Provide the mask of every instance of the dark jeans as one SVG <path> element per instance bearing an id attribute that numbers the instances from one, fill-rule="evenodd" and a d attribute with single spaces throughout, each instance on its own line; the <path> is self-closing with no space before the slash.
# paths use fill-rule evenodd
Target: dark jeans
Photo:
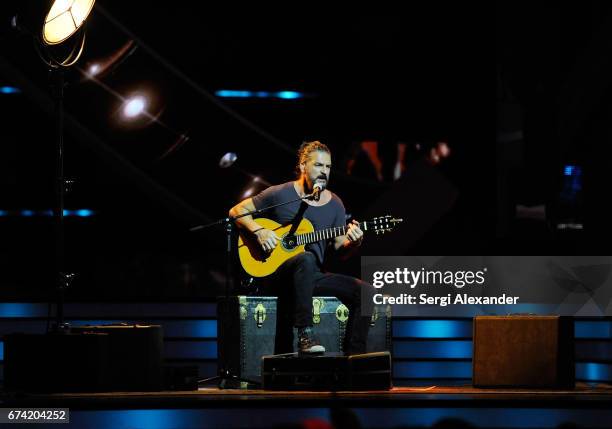
<path id="1" fill-rule="evenodd" d="M 372 298 L 374 291 L 373 286 L 356 278 L 340 274 L 322 272 L 317 264 L 315 255 L 310 252 L 304 252 L 286 261 L 271 278 L 264 288 L 265 293 L 279 296 L 277 318 L 289 321 L 288 315 L 294 315 L 292 323 L 295 327 L 312 326 L 312 296 L 336 296 L 349 310 L 349 318 L 347 322 L 344 350 L 351 354 L 366 352 L 366 341 L 370 324 L 373 305 Z"/>

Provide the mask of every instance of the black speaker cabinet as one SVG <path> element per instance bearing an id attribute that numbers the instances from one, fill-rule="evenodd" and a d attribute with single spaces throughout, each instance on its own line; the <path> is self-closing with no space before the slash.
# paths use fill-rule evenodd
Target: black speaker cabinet
<path id="1" fill-rule="evenodd" d="M 58 392 L 94 392 L 108 390 L 109 385 L 108 358 L 108 335 L 94 334 L 90 335 L 76 334 L 9 334 L 4 337 L 4 366 L 5 390 L 19 392 L 39 392 L 43 393 Z"/>
<path id="2" fill-rule="evenodd" d="M 114 391 L 153 391 L 162 389 L 163 383 L 162 351 L 163 343 L 161 326 L 118 325 L 74 327 L 69 334 L 11 334 L 5 336 L 5 358 L 4 367 L 5 387 L 7 391 L 28 392 L 91 392 Z"/>
<path id="3" fill-rule="evenodd" d="M 86 334 L 108 334 L 108 355 L 109 391 L 157 391 L 163 389 L 163 338 L 162 327 L 158 325 L 135 325 L 120 324 L 116 325 L 85 326 L 73 327 L 71 331 Z"/>
<path id="4" fill-rule="evenodd" d="M 541 388 L 573 388 L 575 383 L 574 344 L 574 324 L 571 318 L 556 316 L 517 316 L 479 316 L 474 318 L 473 333 L 473 386 L 478 387 L 518 387 Z"/>

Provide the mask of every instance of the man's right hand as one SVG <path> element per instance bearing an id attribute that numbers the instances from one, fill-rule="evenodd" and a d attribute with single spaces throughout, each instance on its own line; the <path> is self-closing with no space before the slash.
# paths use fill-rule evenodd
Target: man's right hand
<path id="1" fill-rule="evenodd" d="M 276 235 L 274 231 L 267 229 L 261 229 L 254 233 L 257 238 L 258 243 L 265 252 L 271 252 L 276 246 L 280 238 Z"/>

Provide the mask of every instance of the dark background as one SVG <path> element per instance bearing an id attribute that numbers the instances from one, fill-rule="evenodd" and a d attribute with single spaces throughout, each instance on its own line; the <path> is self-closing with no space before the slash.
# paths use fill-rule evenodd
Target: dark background
<path id="1" fill-rule="evenodd" d="M 611 112 L 610 85 L 612 77 L 612 10 L 609 3 L 600 1 L 572 2 L 560 4 L 499 1 L 497 5 L 496 31 L 497 35 L 497 155 L 498 237 L 511 248 L 526 249 L 521 253 L 600 255 L 609 253 L 612 228 L 610 222 L 612 213 L 608 202 L 611 168 L 610 136 Z M 537 221 L 527 213 L 520 220 L 513 209 L 517 206 L 546 208 L 546 215 Z M 579 176 L 563 173 L 568 165 L 582 170 Z M 569 224 L 582 225 L 582 229 L 560 230 L 558 225 Z"/>
<path id="2" fill-rule="evenodd" d="M 400 13 L 345 14 L 218 10 L 189 1 L 166 3 L 98 0 L 98 4 L 133 34 L 127 34 L 96 9 L 88 22 L 85 51 L 77 66 L 82 68 L 113 55 L 132 40 L 134 49 L 98 76 L 99 84 L 84 78 L 77 68 L 68 72 L 66 93 L 65 174 L 76 181 L 66 198 L 67 209 L 90 208 L 95 216 L 66 218 L 67 267 L 78 275 L 68 291 L 69 300 L 161 299 L 210 298 L 221 292 L 224 279 L 224 236 L 221 227 L 193 233 L 188 228 L 222 218 L 252 182 L 246 171 L 274 184 L 292 179 L 296 150 L 304 139 L 320 139 L 332 148 L 334 165 L 330 188 L 343 199 L 348 213 L 358 219 L 371 213 L 403 215 L 404 227 L 376 249 L 377 254 L 477 254 L 522 249 L 499 226 L 500 210 L 497 149 L 493 132 L 492 11 L 442 3 L 425 7 L 410 5 Z M 31 38 L 10 31 L 9 17 L 35 6 L 33 1 L 2 1 L 0 85 L 18 86 L 22 93 L 0 96 L 2 154 L 0 158 L 0 210 L 49 210 L 54 204 L 55 145 L 47 71 L 34 50 Z M 46 300 L 52 295 L 55 276 L 53 218 L 14 216 L 0 216 L 0 298 L 7 300 Z M 386 176 L 382 183 L 367 174 L 367 166 L 351 177 L 345 167 L 355 145 L 364 140 L 378 140 Z M 122 102 L 108 90 L 123 96 L 145 88 L 154 98 L 150 111 L 160 122 L 121 123 L 117 116 Z M 294 90 L 310 95 L 303 99 L 217 99 L 209 95 L 220 89 L 245 89 L 257 91 Z M 397 142 L 421 143 L 424 150 L 410 150 L 407 176 L 394 183 L 390 176 Z M 428 146 L 442 140 L 448 142 L 452 156 L 434 168 L 422 163 Z M 219 169 L 219 158 L 229 150 L 238 153 L 237 168 Z M 330 264 L 333 268 L 357 275 L 359 271 L 359 257 L 348 264 Z M 498 87 L 501 68 L 518 63 L 517 58 L 498 56 Z M 521 23 L 508 20 L 504 11 L 497 21 L 514 28 Z M 190 139 L 165 155 L 184 133 Z M 508 36 L 504 46 L 523 40 Z M 374 204 L 381 195 L 386 205 Z M 520 20 L 527 13 L 514 11 Z"/>

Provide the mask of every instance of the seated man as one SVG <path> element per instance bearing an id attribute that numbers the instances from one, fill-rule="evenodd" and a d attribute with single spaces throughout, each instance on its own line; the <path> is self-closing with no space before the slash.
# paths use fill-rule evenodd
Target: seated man
<path id="1" fill-rule="evenodd" d="M 302 353 L 318 353 L 326 351 L 312 334 L 312 296 L 335 296 L 349 308 L 344 349 L 347 354 L 365 353 L 372 306 L 373 286 L 349 276 L 321 271 L 327 245 L 331 244 L 335 250 L 343 253 L 342 257 L 349 257 L 361 244 L 364 235 L 357 221 L 351 221 L 344 235 L 322 240 L 306 245 L 305 251 L 284 262 L 271 277 L 277 293 L 291 292 L 295 309 L 293 324 L 298 329 L 298 351 Z M 303 143 L 298 151 L 297 180 L 270 187 L 252 198 L 247 198 L 229 211 L 230 216 L 237 216 L 247 212 L 303 197 L 304 199 L 266 211 L 263 216 L 284 225 L 301 221 L 301 215 L 313 224 L 315 231 L 335 227 L 345 227 L 345 208 L 339 197 L 327 189 L 331 168 L 331 153 L 327 146 L 317 141 Z M 280 239 L 274 231 L 261 227 L 250 215 L 235 220 L 244 234 L 253 234 L 264 252 L 271 252 L 278 244 Z M 315 198 L 305 198 L 314 192 Z M 292 287 L 288 291 L 288 282 Z"/>

